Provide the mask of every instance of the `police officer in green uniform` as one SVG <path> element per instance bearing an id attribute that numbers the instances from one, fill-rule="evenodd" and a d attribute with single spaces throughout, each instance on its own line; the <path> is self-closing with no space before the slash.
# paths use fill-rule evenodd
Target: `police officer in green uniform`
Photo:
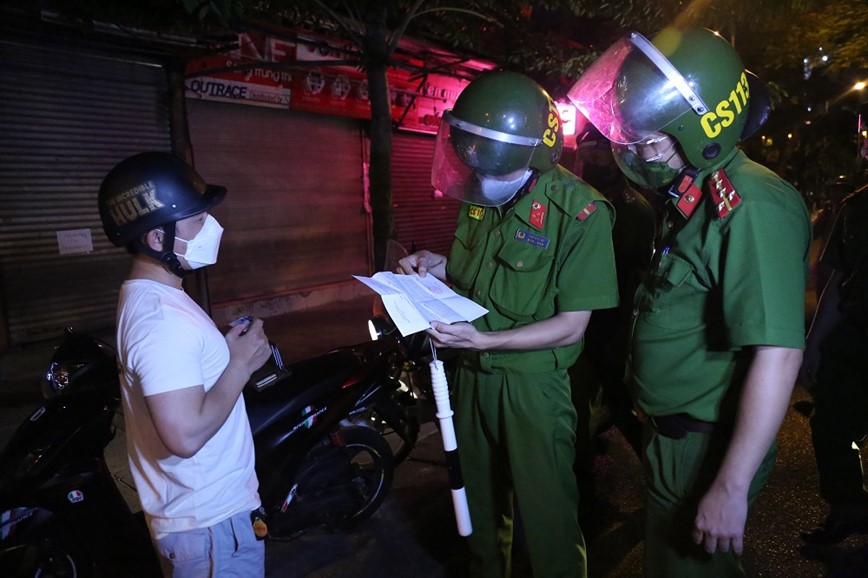
<path id="1" fill-rule="evenodd" d="M 831 269 L 831 276 L 823 291 L 809 332 L 802 370 L 804 385 L 810 389 L 814 399 L 814 409 L 810 419 L 813 444 L 820 482 L 820 495 L 831 506 L 827 517 L 816 529 L 801 535 L 808 543 L 831 544 L 840 542 L 855 531 L 868 532 L 868 497 L 864 485 L 861 453 L 852 443 L 864 439 L 868 433 L 868 185 L 844 199 L 819 262 Z"/>
<path id="2" fill-rule="evenodd" d="M 455 290 L 490 310 L 472 324 L 433 323 L 429 333 L 435 346 L 461 349 L 450 383 L 456 392 L 454 420 L 473 529 L 468 541 L 473 576 L 510 576 L 514 502 L 519 508 L 533 574 L 545 578 L 586 576 L 585 545 L 577 519 L 578 493 L 573 471 L 576 413 L 571 401 L 567 371 L 581 353 L 583 333 L 593 310 L 617 306 L 617 291 L 611 233 L 614 215 L 604 197 L 558 164 L 563 144 L 560 117 L 549 95 L 530 78 L 511 72 L 488 72 L 474 80 L 461 92 L 452 110 L 444 113 L 435 148 L 431 182 L 436 189 L 463 201 L 449 258 L 423 250 L 401 259 L 398 272 L 434 275 L 451 283 Z"/>
<path id="3" fill-rule="evenodd" d="M 633 183 L 668 197 L 649 274 L 635 295 L 629 381 L 638 411 L 645 419 L 644 467 L 647 486 L 645 551 L 648 577 L 739 576 L 747 511 L 768 478 L 775 456 L 775 437 L 787 409 L 804 348 L 804 296 L 811 230 L 808 212 L 798 192 L 770 170 L 748 159 L 736 145 L 763 124 L 769 108 L 761 83 L 746 70 L 732 47 L 714 32 L 696 28 L 666 28 L 650 40 L 633 32 L 609 48 L 582 76 L 568 94 L 581 111 L 612 143 L 618 166 Z"/>

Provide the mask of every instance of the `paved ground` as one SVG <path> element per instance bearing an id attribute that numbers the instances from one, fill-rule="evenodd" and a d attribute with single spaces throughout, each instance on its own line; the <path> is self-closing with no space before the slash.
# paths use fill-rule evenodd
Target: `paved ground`
<path id="1" fill-rule="evenodd" d="M 464 543 L 455 530 L 441 442 L 431 425 L 425 429 L 428 434 L 397 470 L 392 490 L 381 509 L 352 532 L 336 534 L 314 531 L 288 542 L 270 542 L 267 546 L 267 573 L 268 577 L 353 578 L 463 578 L 466 574 Z M 800 410 L 810 399 L 804 389 L 797 387 L 781 433 L 779 460 L 767 490 L 761 497 L 747 528 L 745 565 L 752 577 L 815 577 L 844 578 L 868 576 L 868 536 L 853 536 L 837 547 L 804 549 L 798 535 L 821 519 L 826 510 L 819 497 L 807 419 Z M 643 548 L 641 527 L 643 486 L 639 462 L 617 430 L 605 431 L 595 463 L 599 503 L 585 523 L 591 577 L 640 577 Z M 332 347 L 364 341 L 371 300 L 361 299 L 265 320 L 266 333 L 280 345 L 289 361 L 325 351 Z M 6 372 L 0 385 L 0 445 L 38 403 L 38 377 L 51 352 L 48 344 L 31 352 L 37 362 L 29 372 Z M 110 445 L 107 458 L 130 502 L 135 503 L 135 493 L 130 486 L 123 446 L 123 422 L 120 418 L 121 435 Z M 516 549 L 515 576 L 530 577 L 520 540 Z"/>

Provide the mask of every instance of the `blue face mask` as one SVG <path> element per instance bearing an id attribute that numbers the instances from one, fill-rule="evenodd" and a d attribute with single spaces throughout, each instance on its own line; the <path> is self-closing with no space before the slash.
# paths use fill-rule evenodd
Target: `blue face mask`
<path id="1" fill-rule="evenodd" d="M 615 161 L 619 168 L 629 180 L 644 188 L 651 189 L 656 189 L 670 185 L 679 175 L 681 168 L 675 168 L 669 165 L 669 162 L 676 153 L 675 149 L 665 158 L 646 160 L 641 157 L 624 145 L 617 145 L 613 144 L 612 148 Z"/>

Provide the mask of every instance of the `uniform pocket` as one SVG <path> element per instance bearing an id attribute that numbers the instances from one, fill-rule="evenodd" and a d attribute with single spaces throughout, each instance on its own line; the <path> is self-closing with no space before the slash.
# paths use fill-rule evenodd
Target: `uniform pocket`
<path id="1" fill-rule="evenodd" d="M 644 288 L 640 291 L 637 303 L 643 321 L 659 327 L 678 330 L 685 330 L 695 327 L 703 318 L 707 292 L 699 288 L 691 280 L 695 277 L 694 268 L 689 262 L 678 256 L 670 253 L 661 254 L 658 267 L 651 272 L 650 287 Z"/>
<path id="2" fill-rule="evenodd" d="M 525 322 L 551 317 L 554 313 L 553 299 L 546 297 L 554 292 L 552 276 L 556 273 L 552 270 L 553 251 L 510 238 L 496 255 L 497 263 L 491 264 L 498 267 L 491 284 L 490 299 L 502 314 L 516 321 Z"/>
<path id="3" fill-rule="evenodd" d="M 653 273 L 653 277 L 658 288 L 671 288 L 678 287 L 688 279 L 693 271 L 693 267 L 690 263 L 676 255 L 667 252 L 662 254 L 657 270 Z"/>

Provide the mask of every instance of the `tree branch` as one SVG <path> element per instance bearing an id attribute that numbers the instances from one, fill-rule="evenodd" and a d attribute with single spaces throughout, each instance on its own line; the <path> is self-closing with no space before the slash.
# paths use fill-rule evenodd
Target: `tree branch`
<path id="1" fill-rule="evenodd" d="M 388 42 L 389 50 L 390 55 L 394 51 L 411 20 L 419 16 L 431 13 L 450 12 L 456 12 L 471 15 L 500 26 L 500 23 L 495 19 L 484 14 L 472 10 L 452 7 L 440 7 L 417 11 L 420 6 L 425 0 L 416 0 L 416 1 L 405 19 L 392 35 Z"/>
<path id="2" fill-rule="evenodd" d="M 316 5 L 328 14 L 340 27 L 344 29 L 352 41 L 356 43 L 359 47 L 364 47 L 364 38 L 360 31 L 347 24 L 347 19 L 342 17 L 334 11 L 321 0 L 315 0 Z M 358 19 L 354 17 L 349 20 L 352 22 L 358 22 Z"/>

